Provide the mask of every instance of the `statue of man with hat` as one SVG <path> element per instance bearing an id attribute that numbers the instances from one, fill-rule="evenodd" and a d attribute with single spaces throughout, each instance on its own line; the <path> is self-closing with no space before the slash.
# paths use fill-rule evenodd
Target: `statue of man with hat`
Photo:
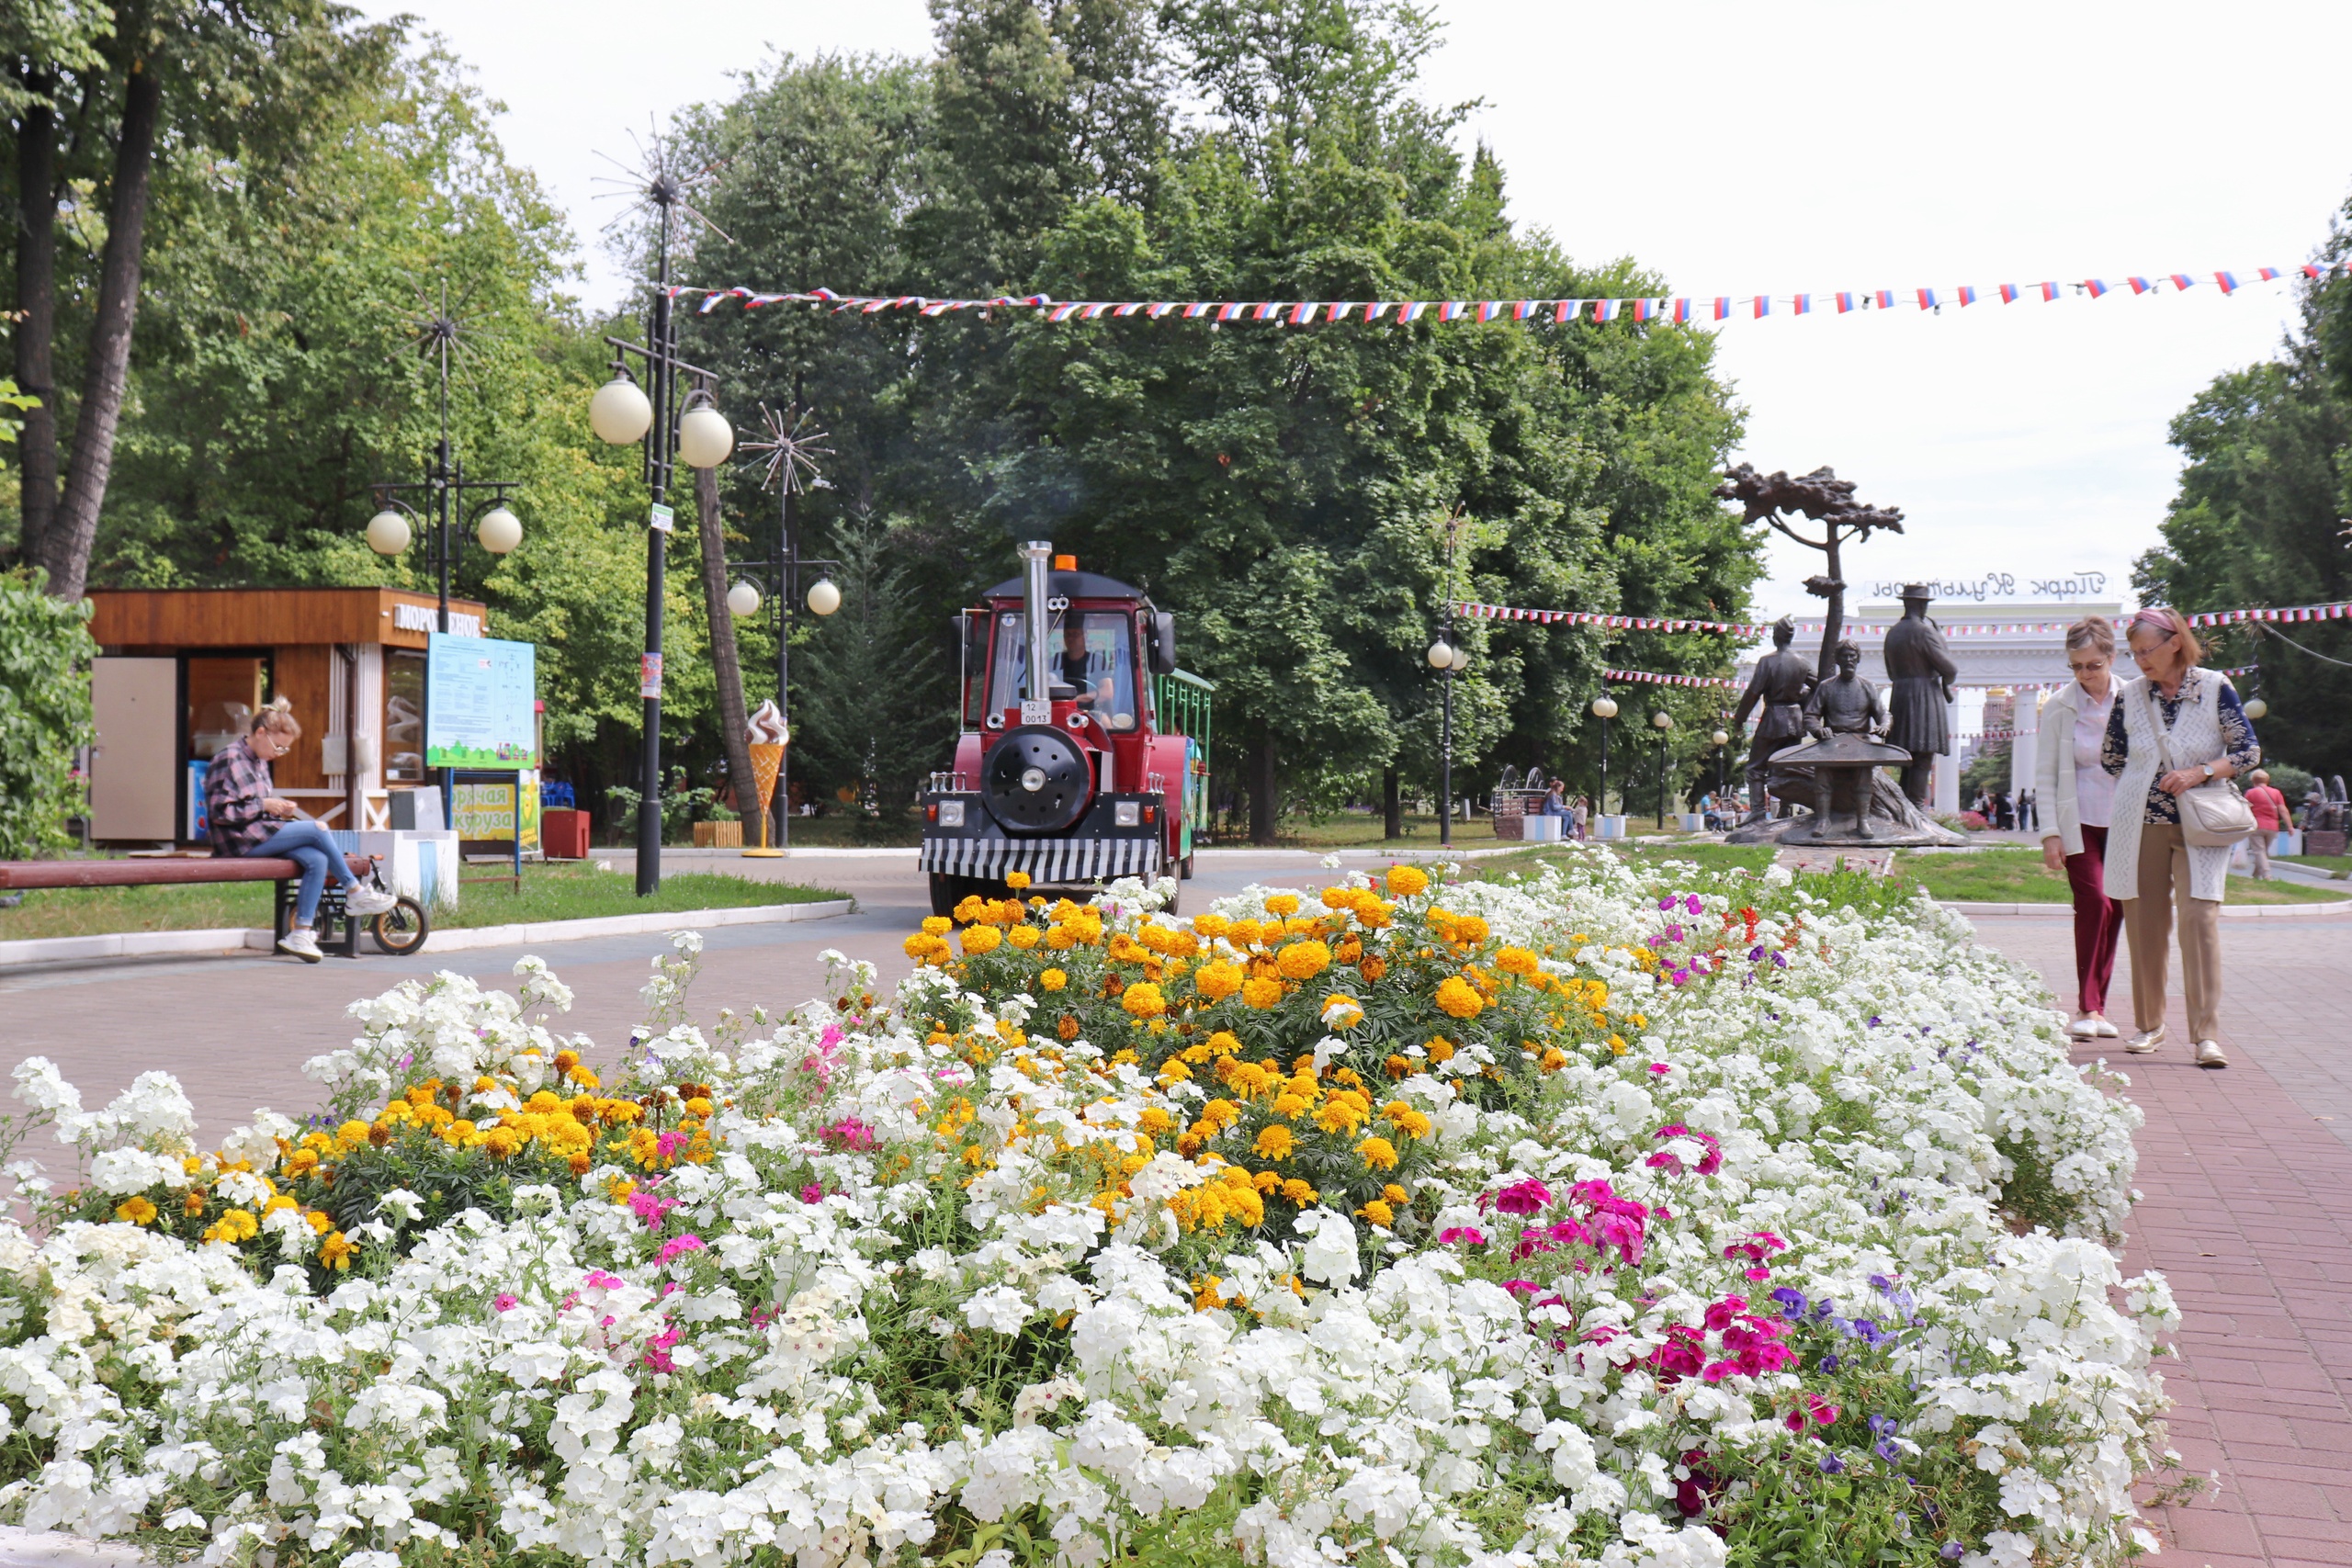
<path id="1" fill-rule="evenodd" d="M 1933 594 L 1926 585 L 1915 583 L 1903 587 L 1904 617 L 1887 631 L 1883 654 L 1891 686 L 1889 704 L 1892 720 L 1884 741 L 1911 754 L 1912 761 L 1901 770 L 1901 789 L 1915 807 L 1926 809 L 1932 783 L 1934 757 L 1951 751 L 1951 734 L 1947 714 L 1958 671 L 1940 630 L 1926 612 Z"/>

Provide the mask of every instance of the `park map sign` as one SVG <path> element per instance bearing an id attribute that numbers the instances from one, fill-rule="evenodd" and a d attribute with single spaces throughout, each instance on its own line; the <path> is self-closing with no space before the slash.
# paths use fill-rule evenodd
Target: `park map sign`
<path id="1" fill-rule="evenodd" d="M 526 770 L 537 767 L 535 644 L 436 633 L 428 639 L 424 760 L 427 766 L 465 769 Z"/>

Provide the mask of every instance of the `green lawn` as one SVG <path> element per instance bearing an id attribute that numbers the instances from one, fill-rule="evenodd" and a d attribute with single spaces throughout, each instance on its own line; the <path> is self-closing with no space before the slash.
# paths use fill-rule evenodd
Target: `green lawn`
<path id="1" fill-rule="evenodd" d="M 2324 871 L 2340 879 L 2352 874 L 2352 855 L 2295 855 L 2291 856 L 2278 856 L 2273 859 L 2290 862 L 2316 870 Z"/>
<path id="2" fill-rule="evenodd" d="M 2065 904 L 2072 900 L 2065 876 L 2048 871 L 2038 851 L 2018 847 L 1989 849 L 1966 853 L 1899 855 L 1894 874 L 1904 885 L 1923 888 L 1939 900 L 1959 902 Z M 2334 901 L 2346 897 L 2342 891 L 2282 881 L 2260 882 L 2234 875 L 2228 880 L 2225 901 L 2233 904 L 2290 904 Z"/>
<path id="3" fill-rule="evenodd" d="M 651 898 L 637 898 L 632 877 L 576 863 L 526 864 L 521 890 L 496 884 L 467 885 L 458 911 L 434 910 L 431 923 L 440 929 L 816 901 L 845 897 L 831 890 L 712 874 L 672 874 Z M 266 883 L 28 891 L 20 907 L 0 910 L 0 941 L 140 931 L 270 927 L 274 889 Z M 495 868 L 471 867 L 469 874 L 482 874 Z"/>

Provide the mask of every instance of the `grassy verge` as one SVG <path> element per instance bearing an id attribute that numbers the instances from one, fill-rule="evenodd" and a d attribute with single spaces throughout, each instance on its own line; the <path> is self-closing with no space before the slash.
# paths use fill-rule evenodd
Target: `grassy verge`
<path id="1" fill-rule="evenodd" d="M 2352 874 L 2352 855 L 2294 855 L 2290 856 L 2275 856 L 2276 860 L 2290 862 L 2316 870 L 2327 872 L 2340 880 Z"/>
<path id="2" fill-rule="evenodd" d="M 2022 848 L 2001 848 L 1963 854 L 1900 855 L 1894 877 L 1908 886 L 1923 888 L 1940 901 L 2066 904 L 2072 900 L 2065 876 L 2049 872 L 2038 852 Z M 2225 901 L 2232 904 L 2289 904 L 2335 901 L 2346 896 L 2340 890 L 2279 881 L 2260 882 L 2234 875 L 2228 880 Z"/>
<path id="3" fill-rule="evenodd" d="M 432 923 L 441 929 L 807 902 L 844 897 L 830 890 L 709 874 L 670 874 L 652 898 L 637 898 L 632 877 L 576 863 L 526 865 L 520 891 L 499 885 L 468 885 L 457 911 L 435 910 Z M 268 883 L 173 886 L 41 890 L 27 893 L 21 907 L 0 910 L 0 941 L 145 931 L 269 927 L 274 892 Z"/>

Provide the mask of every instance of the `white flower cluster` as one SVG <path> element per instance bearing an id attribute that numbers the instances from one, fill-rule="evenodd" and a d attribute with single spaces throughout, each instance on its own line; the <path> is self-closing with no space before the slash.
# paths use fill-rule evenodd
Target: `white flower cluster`
<path id="1" fill-rule="evenodd" d="M 1435 1077 L 1411 1080 L 1439 1156 L 1411 1224 L 1312 1207 L 1287 1231 L 1186 1233 L 1170 1205 L 1215 1175 L 1163 1147 L 1131 1156 L 1119 1204 L 1084 1173 L 1122 1156 L 1172 1102 L 1150 1075 L 1086 1043 L 1029 1033 L 1034 998 L 965 995 L 945 971 L 922 969 L 888 1011 L 866 1011 L 871 968 L 838 964 L 835 990 L 722 1055 L 690 1036 L 674 960 L 648 995 L 715 1098 L 710 1156 L 617 1197 L 634 1171 L 612 1165 L 424 1226 L 419 1190 L 386 1193 L 353 1273 L 324 1277 L 120 1223 L 0 1233 L 0 1431 L 38 1459 L 0 1489 L 0 1509 L 28 1525 L 110 1537 L 159 1528 L 219 1564 L 271 1551 L 376 1568 L 464 1547 L 615 1564 L 793 1560 L 801 1568 L 900 1562 L 953 1551 L 976 1568 L 1162 1558 L 1318 1568 L 1356 1562 L 1406 1568 L 1715 1568 L 1731 1532 L 1838 1521 L 1928 1562 L 2110 1563 L 2143 1547 L 2129 1485 L 2165 1456 L 2152 1337 L 2177 1320 L 2160 1278 L 2122 1280 L 2109 1245 L 2128 1210 L 2137 1112 L 2072 1068 L 2037 987 L 1924 906 L 1886 915 L 1823 906 L 1782 879 L 1729 883 L 1686 867 L 1638 874 L 1602 859 L 1567 877 L 1447 888 L 1447 905 L 1608 989 L 1631 1050 L 1569 1061 L 1509 1110 L 1477 1111 Z M 569 998 L 529 960 L 524 1001 L 447 976 L 359 1005 L 368 1037 L 310 1069 L 342 1098 L 383 1100 L 421 1066 L 445 1080 L 542 1072 L 555 1043 L 523 1010 Z M 157 1160 L 188 1141 L 185 1100 L 147 1078 L 99 1122 L 44 1062 L 18 1069 L 19 1096 Z M 266 1127 L 236 1151 L 267 1170 Z M 1264 889 L 1219 908 L 1262 918 Z"/>

